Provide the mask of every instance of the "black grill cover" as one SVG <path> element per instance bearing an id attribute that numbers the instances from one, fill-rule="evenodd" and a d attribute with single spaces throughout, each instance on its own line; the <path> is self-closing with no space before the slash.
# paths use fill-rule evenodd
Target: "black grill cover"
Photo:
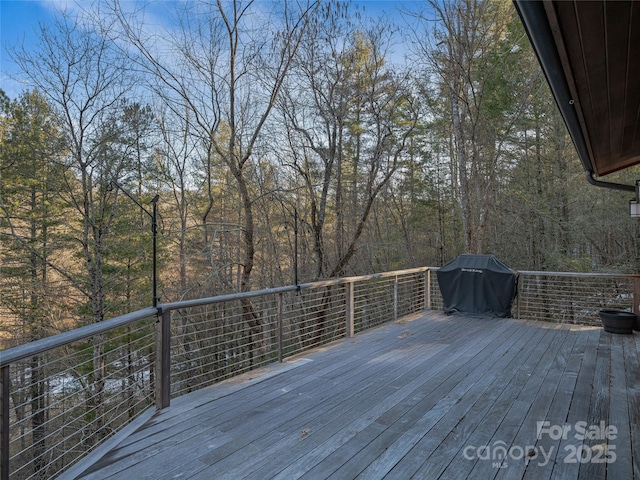
<path id="1" fill-rule="evenodd" d="M 511 317 L 511 308 L 516 292 L 517 274 L 504 263 L 492 255 L 479 255 L 463 254 L 437 270 L 437 276 L 443 300 L 445 313 L 461 312 L 504 317 Z"/>

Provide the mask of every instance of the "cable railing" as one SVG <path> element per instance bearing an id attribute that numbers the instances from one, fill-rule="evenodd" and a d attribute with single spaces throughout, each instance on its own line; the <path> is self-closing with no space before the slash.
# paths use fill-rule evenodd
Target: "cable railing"
<path id="1" fill-rule="evenodd" d="M 237 375 L 394 320 L 426 310 L 442 310 L 443 306 L 436 275 L 437 268 L 425 267 L 414 269 L 360 276 L 163 304 L 135 312 L 0 352 L 0 462 L 1 480 L 53 478 L 68 470 L 129 424 L 169 405 L 173 399 Z M 598 323 L 597 311 L 604 308 L 637 309 L 640 296 L 640 275 L 595 275 L 541 272 L 518 272 L 518 297 L 512 310 L 515 318 L 575 323 Z"/>
<path id="2" fill-rule="evenodd" d="M 105 321 L 0 352 L 1 390 L 0 419 L 1 463 L 1 480 L 55 478 L 151 408 L 160 409 L 167 407 L 172 399 L 242 373 L 350 335 L 397 317 L 424 309 L 424 292 L 429 269 L 424 268 L 347 278 L 164 304 Z"/>
<path id="3" fill-rule="evenodd" d="M 598 312 L 603 309 L 613 309 L 639 311 L 640 291 L 640 275 L 628 275 L 585 273 L 570 273 L 519 271 L 518 294 L 514 316 L 517 318 L 575 324 L 600 325 Z"/>

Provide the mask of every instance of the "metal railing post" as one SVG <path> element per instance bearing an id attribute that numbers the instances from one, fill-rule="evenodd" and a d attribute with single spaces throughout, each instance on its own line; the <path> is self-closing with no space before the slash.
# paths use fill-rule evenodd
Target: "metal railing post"
<path id="1" fill-rule="evenodd" d="M 346 293 L 346 336 L 351 338 L 354 334 L 354 282 L 347 282 L 346 285 L 347 292 Z"/>
<path id="2" fill-rule="evenodd" d="M 520 274 L 516 275 L 516 303 L 517 315 L 517 319 L 521 319 L 521 295 Z"/>
<path id="3" fill-rule="evenodd" d="M 1 395 L 0 400 L 0 441 L 1 445 L 0 460 L 0 480 L 9 480 L 9 459 L 10 455 L 9 448 L 9 443 L 10 439 L 9 432 L 9 401 L 10 365 L 6 365 L 1 368 L 0 377 L 0 391 Z"/>
<path id="4" fill-rule="evenodd" d="M 279 292 L 277 298 L 277 350 L 278 362 L 283 362 L 283 293 Z"/>
<path id="5" fill-rule="evenodd" d="M 431 271 L 429 268 L 425 273 L 424 297 L 424 310 L 431 310 Z"/>
<path id="6" fill-rule="evenodd" d="M 393 293 L 393 311 L 394 321 L 398 320 L 399 303 L 398 294 L 398 275 L 394 276 Z"/>
<path id="7" fill-rule="evenodd" d="M 156 323 L 156 378 L 155 401 L 156 409 L 159 410 L 170 406 L 170 374 L 171 358 L 170 354 L 171 336 L 171 310 L 165 310 L 158 314 L 158 320 Z"/>
<path id="8" fill-rule="evenodd" d="M 633 280 L 633 306 L 632 311 L 637 314 L 640 315 L 640 277 L 635 277 Z"/>

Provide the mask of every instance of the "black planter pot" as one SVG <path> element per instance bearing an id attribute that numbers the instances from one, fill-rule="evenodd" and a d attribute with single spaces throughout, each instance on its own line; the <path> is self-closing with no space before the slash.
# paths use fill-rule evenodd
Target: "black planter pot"
<path id="1" fill-rule="evenodd" d="M 637 315 L 631 312 L 618 310 L 601 310 L 599 314 L 605 331 L 613 333 L 626 334 L 630 334 L 632 333 L 637 320 Z"/>

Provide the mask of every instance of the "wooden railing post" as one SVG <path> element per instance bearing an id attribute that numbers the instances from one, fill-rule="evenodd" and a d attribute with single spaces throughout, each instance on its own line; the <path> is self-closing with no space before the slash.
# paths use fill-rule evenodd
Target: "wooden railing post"
<path id="1" fill-rule="evenodd" d="M 1 368 L 0 377 L 0 437 L 0 480 L 9 480 L 9 459 L 10 455 L 9 446 L 10 439 L 9 432 L 9 401 L 10 365 L 6 365 Z"/>
<path id="2" fill-rule="evenodd" d="M 171 358 L 170 354 L 171 336 L 171 309 L 159 312 L 156 324 L 156 375 L 155 404 L 158 411 L 170 405 L 170 374 Z"/>
<path id="3" fill-rule="evenodd" d="M 346 285 L 347 292 L 346 293 L 346 336 L 351 338 L 354 334 L 354 282 L 347 282 Z"/>

